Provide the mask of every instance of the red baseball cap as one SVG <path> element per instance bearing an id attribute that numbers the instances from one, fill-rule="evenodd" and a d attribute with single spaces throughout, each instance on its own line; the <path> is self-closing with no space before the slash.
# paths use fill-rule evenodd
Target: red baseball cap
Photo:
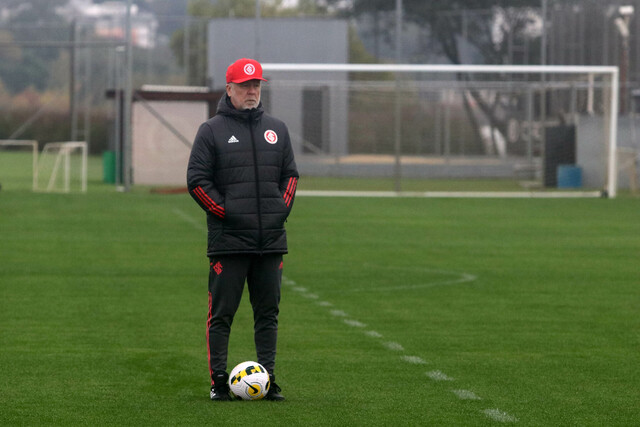
<path id="1" fill-rule="evenodd" d="M 258 61 L 246 58 L 243 58 L 236 61 L 229 66 L 226 72 L 226 83 L 241 83 L 250 80 L 259 79 L 257 80 L 268 81 L 262 77 L 262 66 Z"/>

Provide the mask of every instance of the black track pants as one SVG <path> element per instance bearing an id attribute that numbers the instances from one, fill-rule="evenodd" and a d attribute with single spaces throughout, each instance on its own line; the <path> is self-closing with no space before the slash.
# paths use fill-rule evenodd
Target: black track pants
<path id="1" fill-rule="evenodd" d="M 232 255 L 218 256 L 210 258 L 209 289 L 209 312 L 207 324 L 208 359 L 212 381 L 214 372 L 227 370 L 227 361 L 229 337 L 232 323 L 242 297 L 245 279 L 247 283 L 254 316 L 254 337 L 258 362 L 264 366 L 273 375 L 275 364 L 279 307 L 283 257 L 280 253 L 269 255 Z"/>

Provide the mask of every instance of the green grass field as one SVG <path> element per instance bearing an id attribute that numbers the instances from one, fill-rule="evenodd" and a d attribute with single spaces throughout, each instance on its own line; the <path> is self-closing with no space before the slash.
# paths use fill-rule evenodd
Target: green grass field
<path id="1" fill-rule="evenodd" d="M 288 225 L 290 252 L 286 257 L 276 375 L 287 402 L 210 402 L 205 342 L 208 261 L 205 256 L 205 216 L 187 195 L 156 195 L 142 189 L 120 194 L 102 183 L 94 171 L 87 194 L 41 194 L 3 186 L 0 196 L 0 423 L 4 425 L 394 425 L 526 425 L 627 426 L 640 424 L 640 198 L 555 200 L 453 199 L 298 198 Z M 229 365 L 255 358 L 250 305 L 245 299 L 237 315 L 231 339 Z"/>

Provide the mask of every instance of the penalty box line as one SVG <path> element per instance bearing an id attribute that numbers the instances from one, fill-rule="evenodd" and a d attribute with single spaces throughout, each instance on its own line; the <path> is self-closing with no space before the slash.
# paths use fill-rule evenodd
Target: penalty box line
<path id="1" fill-rule="evenodd" d="M 311 293 L 307 287 L 299 286 L 295 281 L 283 276 L 282 281 L 283 285 L 287 286 L 300 296 L 306 299 L 313 299 L 316 305 L 328 309 L 328 313 L 333 317 L 341 319 L 344 324 L 363 331 L 364 335 L 376 339 L 383 339 L 383 335 L 376 331 L 368 328 L 368 325 L 356 319 L 351 318 L 347 312 L 338 308 L 333 303 L 321 299 L 316 293 Z M 505 423 L 516 423 L 519 419 L 497 408 L 489 408 L 481 411 L 482 414 L 496 422 Z M 457 396 L 459 400 L 466 401 L 478 401 L 482 399 L 472 391 L 459 389 L 449 390 Z M 455 378 L 451 377 L 439 370 L 432 370 L 426 373 L 427 377 L 436 382 L 456 382 Z M 403 362 L 415 365 L 427 365 L 430 363 L 418 356 L 404 354 L 399 357 Z M 381 341 L 383 347 L 390 351 L 403 353 L 405 350 L 401 344 L 394 341 Z"/>

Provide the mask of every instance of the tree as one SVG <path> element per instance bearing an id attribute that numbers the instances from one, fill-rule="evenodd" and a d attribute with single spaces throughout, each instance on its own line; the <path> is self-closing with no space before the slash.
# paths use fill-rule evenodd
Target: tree
<path id="1" fill-rule="evenodd" d="M 533 24 L 534 14 L 522 12 L 539 4 L 538 0 L 459 0 L 447 1 L 439 0 L 427 2 L 407 0 L 405 4 L 405 15 L 409 20 L 421 25 L 428 25 L 431 30 L 431 35 L 441 49 L 442 53 L 454 64 L 462 64 L 460 50 L 462 41 L 473 46 L 485 64 L 506 64 L 509 59 L 507 52 L 514 38 L 526 37 L 525 31 Z M 476 150 L 483 151 L 480 117 L 484 116 L 489 125 L 493 146 L 497 146 L 494 131 L 496 128 L 503 136 L 507 135 L 509 116 L 504 113 L 503 105 L 511 105 L 514 100 L 508 95 L 497 93 L 486 96 L 475 90 L 469 90 L 463 98 L 465 110 L 475 132 Z M 473 15 L 475 19 L 465 19 L 468 10 L 485 10 L 491 13 Z M 471 105 L 469 96 L 474 100 L 481 114 L 476 114 Z M 468 75 L 462 74 L 457 77 L 461 80 L 468 80 Z"/>
<path id="2" fill-rule="evenodd" d="M 25 55 L 19 63 L 12 63 L 0 62 L 0 79 L 11 93 L 18 93 L 31 86 L 39 90 L 43 90 L 46 88 L 49 76 L 49 71 L 48 64 L 34 55 Z"/>
<path id="3" fill-rule="evenodd" d="M 485 64 L 502 64 L 510 37 L 531 37 L 528 32 L 535 20 L 536 14 L 521 12 L 525 10 L 537 10 L 541 0 L 403 0 L 403 17 L 405 21 L 413 23 L 422 28 L 429 28 L 431 37 L 436 43 L 440 51 L 454 64 L 461 64 L 460 49 L 462 40 L 474 46 L 483 56 Z M 349 8 L 342 9 L 342 13 L 349 16 L 373 15 L 386 14 L 395 12 L 396 0 L 352 0 Z M 317 0 L 335 6 L 344 4 L 344 0 Z M 392 33 L 394 20 L 385 20 L 387 34 Z M 487 14 L 473 13 L 479 11 L 491 11 Z M 473 16 L 472 20 L 464 18 L 468 16 Z"/>
<path id="4" fill-rule="evenodd" d="M 53 22 L 61 22 L 63 19 L 56 14 L 56 9 L 69 1 L 65 0 L 31 0 L 27 1 L 21 0 L 3 0 L 3 6 L 9 13 L 11 17 L 11 23 L 28 23 L 34 26 L 41 24 L 50 24 Z"/>
<path id="5" fill-rule="evenodd" d="M 429 28 L 429 41 L 424 45 L 435 49 L 453 64 L 460 64 L 464 62 L 461 52 L 463 47 L 471 47 L 480 63 L 491 64 L 501 64 L 510 63 L 509 47 L 515 41 L 527 40 L 534 42 L 539 35 L 531 32 L 539 17 L 536 8 L 540 6 L 538 0 L 403 0 L 403 17 L 406 22 L 415 23 L 419 28 Z M 480 130 L 479 115 L 474 112 L 469 97 L 472 98 L 484 120 L 488 121 L 492 130 L 490 134 L 493 139 L 495 129 L 506 136 L 509 117 L 503 113 L 502 105 L 511 105 L 513 99 L 505 99 L 506 95 L 497 93 L 487 97 L 476 90 L 469 90 L 463 98 L 465 110 L 473 126 L 476 136 L 476 151 L 483 151 L 482 140 Z M 380 14 L 392 15 L 396 8 L 396 0 L 352 0 L 350 7 L 343 12 L 350 16 L 373 15 L 377 24 L 386 25 L 385 32 L 393 35 L 395 19 L 378 20 Z M 322 0 L 334 5 L 343 3 L 339 0 Z M 468 79 L 467 75 L 461 73 L 457 79 L 464 80 Z M 534 63 L 538 63 L 537 56 L 530 58 Z M 537 54 L 538 50 L 532 50 Z"/>
<path id="6" fill-rule="evenodd" d="M 26 2 L 22 0 L 5 0 L 3 6 L 9 15 L 8 29 L 0 34 L 0 40 L 10 42 L 15 40 L 42 41 L 55 40 L 56 33 L 51 24 L 66 25 L 61 17 L 56 14 L 56 8 L 64 4 L 67 0 L 33 0 Z M 49 75 L 49 63 L 58 57 L 59 51 L 54 49 L 21 48 L 17 46 L 0 50 L 0 78 L 6 90 L 12 93 L 18 93 L 31 85 L 40 90 L 46 87 Z"/>

